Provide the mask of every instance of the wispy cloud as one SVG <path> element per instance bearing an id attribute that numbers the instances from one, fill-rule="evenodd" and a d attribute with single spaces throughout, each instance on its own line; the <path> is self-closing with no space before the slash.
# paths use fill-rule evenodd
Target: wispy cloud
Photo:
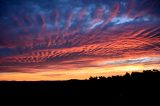
<path id="1" fill-rule="evenodd" d="M 136 64 L 141 63 L 141 64 L 145 63 L 149 63 L 154 62 L 159 63 L 160 61 L 160 57 L 140 57 L 142 58 L 128 59 L 122 60 L 124 59 L 120 60 L 106 61 L 99 64 L 100 65 L 115 65 L 128 64 Z"/>

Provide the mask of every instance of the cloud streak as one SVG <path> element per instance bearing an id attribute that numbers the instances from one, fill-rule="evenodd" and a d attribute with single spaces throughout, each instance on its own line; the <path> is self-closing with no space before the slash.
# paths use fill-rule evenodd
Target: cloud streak
<path id="1" fill-rule="evenodd" d="M 153 58 L 149 57 L 145 57 L 141 58 L 131 59 L 122 60 L 108 61 L 104 62 L 101 64 L 99 65 L 114 65 L 127 64 L 132 64 L 145 63 L 154 62 L 159 63 L 160 61 L 160 57 L 151 57 Z"/>

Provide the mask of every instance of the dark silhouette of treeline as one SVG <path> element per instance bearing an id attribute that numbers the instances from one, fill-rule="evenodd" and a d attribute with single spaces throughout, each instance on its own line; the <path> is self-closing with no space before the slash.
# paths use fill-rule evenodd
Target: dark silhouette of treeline
<path id="1" fill-rule="evenodd" d="M 131 74 L 127 72 L 125 75 L 121 76 L 117 75 L 118 76 L 107 77 L 107 78 L 103 76 L 90 77 L 89 80 L 158 80 L 160 75 L 160 71 L 156 69 L 152 69 L 154 70 L 145 70 L 142 72 L 132 72 Z"/>
<path id="2" fill-rule="evenodd" d="M 86 100 L 91 102 L 95 102 L 97 100 L 101 101 L 99 102 L 118 104 L 129 104 L 141 102 L 142 103 L 159 103 L 160 93 L 160 71 L 155 69 L 151 70 L 145 70 L 142 72 L 138 72 L 126 73 L 125 75 L 121 76 L 115 76 L 109 77 L 107 78 L 103 76 L 95 77 L 90 77 L 89 79 L 83 80 L 79 80 L 73 79 L 66 81 L 0 81 L 0 97 L 5 98 L 15 98 L 20 97 L 18 98 L 28 97 L 28 99 L 33 98 L 48 98 L 53 100 L 54 101 L 57 99 L 63 100 L 64 99 L 68 99 L 72 100 L 74 99 L 83 100 L 81 99 Z"/>

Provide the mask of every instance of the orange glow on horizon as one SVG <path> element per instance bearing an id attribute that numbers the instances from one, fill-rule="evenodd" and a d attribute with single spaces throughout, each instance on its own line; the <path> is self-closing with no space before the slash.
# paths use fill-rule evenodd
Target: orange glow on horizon
<path id="1" fill-rule="evenodd" d="M 123 75 L 127 72 L 131 73 L 132 72 L 136 71 L 137 72 L 142 72 L 144 70 L 151 69 L 151 70 L 155 68 L 158 69 L 160 69 L 160 65 L 158 64 L 146 65 L 140 64 L 137 64 L 133 65 L 129 65 L 115 66 L 105 67 L 107 66 L 101 67 L 97 67 L 99 68 L 93 67 L 79 69 L 67 70 L 61 70 L 57 71 L 48 69 L 44 70 L 44 72 L 28 73 L 17 73 L 19 72 L 11 73 L 4 73 L 0 74 L 0 80 L 6 80 L 13 81 L 11 80 L 22 81 L 30 81 L 47 80 L 61 80 L 78 79 L 87 79 L 91 76 L 104 76 L 106 77 L 118 75 Z"/>

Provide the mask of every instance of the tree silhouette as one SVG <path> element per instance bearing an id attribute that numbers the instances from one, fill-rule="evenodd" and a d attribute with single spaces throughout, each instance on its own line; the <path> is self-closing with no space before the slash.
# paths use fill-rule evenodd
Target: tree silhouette
<path id="1" fill-rule="evenodd" d="M 153 79 L 158 77 L 156 76 L 160 76 L 160 71 L 156 69 L 152 69 L 154 70 L 145 70 L 142 72 L 132 72 L 131 74 L 127 72 L 126 73 L 125 75 L 121 76 L 119 76 L 119 75 L 106 78 L 105 76 L 101 76 L 97 77 L 96 75 L 96 77 L 92 77 L 92 76 L 88 79 L 91 80 L 106 80 L 110 79 L 115 80 L 122 80 L 122 79 L 126 80 L 130 79 L 137 80 L 150 78 Z"/>
<path id="2" fill-rule="evenodd" d="M 98 80 L 98 77 L 92 77 L 92 76 L 88 79 L 91 80 Z"/>

